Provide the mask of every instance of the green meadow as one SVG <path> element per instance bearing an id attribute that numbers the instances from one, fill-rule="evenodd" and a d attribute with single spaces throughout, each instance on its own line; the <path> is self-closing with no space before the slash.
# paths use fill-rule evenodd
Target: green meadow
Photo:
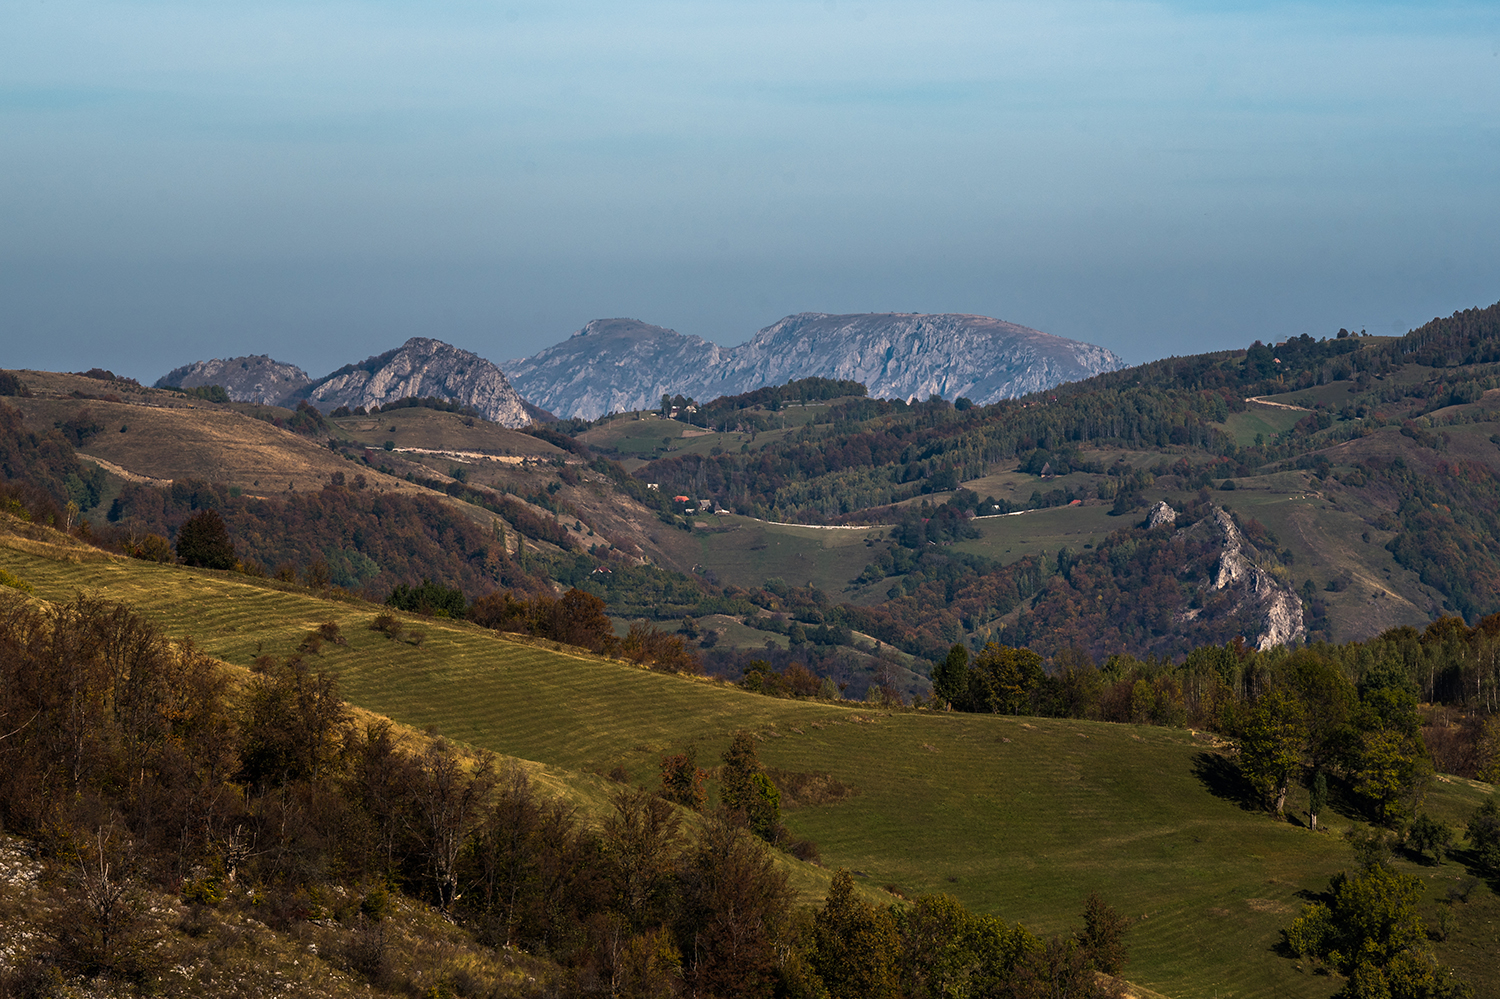
<path id="1" fill-rule="evenodd" d="M 788 863 L 805 898 L 819 901 L 829 870 L 848 867 L 871 892 L 949 892 L 968 905 L 1050 934 L 1074 926 L 1085 894 L 1095 889 L 1134 920 L 1126 978 L 1170 997 L 1328 997 L 1339 984 L 1276 952 L 1281 929 L 1350 857 L 1338 834 L 1354 820 L 1328 813 L 1321 836 L 1242 805 L 1228 756 L 1201 732 L 1058 720 L 871 710 L 863 705 L 783 701 L 752 695 L 713 681 L 657 674 L 626 664 L 500 636 L 460 622 L 413 621 L 426 635 L 420 646 L 393 641 L 367 628 L 378 609 L 221 573 L 153 565 L 7 535 L 0 538 L 0 567 L 30 584 L 41 599 L 64 600 L 79 588 L 129 603 L 175 636 L 192 637 L 205 651 L 241 666 L 260 654 L 290 655 L 310 627 L 338 621 L 350 644 L 324 647 L 315 662 L 339 675 L 345 696 L 355 704 L 407 724 L 541 765 L 556 789 L 595 809 L 611 786 L 599 775 L 622 765 L 636 784 L 653 784 L 661 755 L 696 745 L 701 765 L 711 765 L 739 728 L 759 734 L 762 761 L 782 771 L 827 773 L 855 792 L 833 803 L 790 809 L 785 822 L 821 846 L 823 869 Z M 1495 951 L 1500 903 L 1481 885 L 1462 908 L 1459 928 L 1437 947 L 1440 959 L 1472 974 L 1482 996 L 1500 985 L 1485 962 Z M 1491 789 L 1465 781 L 1438 781 L 1428 798 L 1431 812 L 1454 826 Z M 1467 872 L 1455 861 L 1429 867 L 1400 862 L 1433 885 L 1423 906 L 1431 918 L 1442 891 Z"/>

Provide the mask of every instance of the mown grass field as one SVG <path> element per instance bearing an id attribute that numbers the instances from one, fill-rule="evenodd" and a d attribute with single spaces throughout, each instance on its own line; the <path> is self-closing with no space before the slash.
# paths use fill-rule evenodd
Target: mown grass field
<path id="1" fill-rule="evenodd" d="M 1306 414 L 1300 410 L 1250 403 L 1244 413 L 1231 413 L 1223 425 L 1234 438 L 1237 445 L 1244 447 L 1255 443 L 1258 435 L 1269 441 L 1290 428 Z"/>
<path id="2" fill-rule="evenodd" d="M 1054 553 L 1064 545 L 1076 553 L 1086 545 L 1096 545 L 1114 531 L 1135 523 L 1139 517 L 1111 517 L 1106 505 L 1081 505 L 1076 507 L 1058 507 L 1028 511 L 1020 515 L 985 517 L 972 521 L 983 537 L 954 543 L 954 550 L 988 557 L 1007 564 L 1027 555 L 1042 552 Z"/>
<path id="3" fill-rule="evenodd" d="M 318 664 L 337 672 L 352 703 L 468 743 L 543 764 L 565 790 L 597 803 L 609 788 L 595 773 L 623 764 L 637 783 L 653 783 L 661 754 L 692 744 L 712 764 L 737 728 L 759 733 L 764 763 L 791 771 L 826 771 L 858 791 L 841 802 L 789 811 L 787 824 L 820 844 L 826 866 L 850 868 L 873 890 L 892 884 L 908 894 L 946 890 L 972 906 L 1052 934 L 1075 924 L 1083 896 L 1094 888 L 1135 919 L 1127 977 L 1168 996 L 1328 996 L 1338 985 L 1274 953 L 1280 932 L 1303 902 L 1298 892 L 1323 890 L 1328 876 L 1349 862 L 1338 833 L 1351 819 L 1325 814 L 1331 833 L 1319 836 L 1241 806 L 1223 756 L 1205 739 L 1187 731 L 1052 720 L 907 712 L 873 713 L 864 707 L 772 700 L 725 687 L 514 641 L 458 623 L 426 622 L 421 647 L 394 642 L 366 628 L 377 609 L 259 585 L 229 575 L 114 559 L 87 552 L 72 557 L 32 541 L 0 538 L 0 566 L 32 584 L 40 598 L 65 599 L 80 586 L 132 604 L 175 635 L 191 636 L 207 651 L 241 665 L 260 653 L 288 654 L 312 625 L 338 620 L 350 645 L 325 647 Z M 1493 952 L 1500 904 L 1481 886 L 1462 910 L 1464 922 L 1438 953 L 1445 960 L 1478 971 Z M 1490 789 L 1460 781 L 1434 785 L 1429 808 L 1454 824 Z M 1454 862 L 1427 869 L 1402 862 L 1434 885 L 1425 907 L 1464 870 Z M 796 883 L 816 900 L 827 873 L 801 868 Z M 1494 994 L 1500 979 L 1485 978 L 1479 994 Z"/>
<path id="4" fill-rule="evenodd" d="M 722 530 L 711 532 L 694 531 L 693 538 L 701 547 L 700 565 L 713 570 L 722 581 L 744 587 L 758 586 L 772 578 L 781 578 L 790 585 L 803 586 L 810 582 L 828 594 L 841 594 L 869 563 L 875 553 L 864 542 L 885 535 L 887 528 L 841 529 L 777 525 L 736 515 L 703 518 Z"/>

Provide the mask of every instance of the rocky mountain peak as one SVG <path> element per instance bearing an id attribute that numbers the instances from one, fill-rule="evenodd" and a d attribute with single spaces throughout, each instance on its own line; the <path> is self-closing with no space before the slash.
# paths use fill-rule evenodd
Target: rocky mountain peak
<path id="1" fill-rule="evenodd" d="M 309 375 L 299 367 L 274 360 L 265 354 L 194 362 L 174 369 L 155 382 L 157 387 L 193 388 L 214 385 L 224 388 L 230 399 L 239 402 L 252 402 L 271 406 L 295 394 L 310 382 Z"/>
<path id="2" fill-rule="evenodd" d="M 510 427 L 526 426 L 533 421 L 523 401 L 497 365 L 473 353 L 432 338 L 412 337 L 399 348 L 343 368 L 309 385 L 301 394 L 321 409 L 362 406 L 368 408 L 410 397 L 436 397 L 472 407 L 486 419 Z"/>
<path id="3" fill-rule="evenodd" d="M 806 312 L 784 317 L 736 348 L 724 348 L 697 337 L 630 319 L 596 319 L 561 344 L 505 365 L 515 385 L 527 398 L 561 416 L 595 418 L 608 412 L 655 407 L 663 394 L 682 394 L 702 401 L 811 376 L 861 381 L 873 396 L 889 398 L 967 397 L 979 404 L 1028 393 L 1125 366 L 1122 359 L 1105 349 L 981 315 L 883 313 L 840 315 Z"/>

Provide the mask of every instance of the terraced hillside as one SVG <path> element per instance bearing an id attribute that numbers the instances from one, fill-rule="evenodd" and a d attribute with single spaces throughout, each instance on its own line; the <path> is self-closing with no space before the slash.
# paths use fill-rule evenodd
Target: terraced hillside
<path id="1" fill-rule="evenodd" d="M 835 801 L 790 809 L 785 818 L 794 831 L 819 842 L 825 866 L 855 869 L 862 884 L 914 894 L 946 890 L 972 906 L 1050 933 L 1073 923 L 1083 894 L 1094 888 L 1135 919 L 1127 977 L 1168 996 L 1327 996 L 1336 986 L 1276 952 L 1279 936 L 1305 898 L 1350 860 L 1337 833 L 1355 823 L 1347 816 L 1324 816 L 1330 832 L 1320 836 L 1242 806 L 1228 759 L 1209 740 L 1189 731 L 1058 720 L 871 710 L 863 705 L 775 700 L 712 682 L 646 672 L 627 664 L 517 641 L 456 622 L 417 621 L 426 638 L 420 645 L 393 642 L 366 627 L 377 607 L 319 599 L 309 592 L 224 574 L 125 560 L 57 541 L 57 536 L 11 522 L 0 542 L 0 567 L 32 586 L 39 597 L 59 599 L 82 587 L 123 601 L 231 663 L 246 664 L 259 653 L 289 653 L 312 626 L 334 619 L 350 639 L 348 647 L 325 647 L 318 664 L 339 674 L 345 695 L 356 704 L 478 746 L 544 764 L 570 794 L 595 797 L 605 785 L 598 773 L 623 765 L 636 783 L 653 784 L 661 754 L 694 743 L 705 763 L 714 760 L 737 728 L 757 732 L 763 761 L 780 772 L 826 774 L 854 792 Z M 1488 963 L 1500 914 L 1500 899 L 1480 886 L 1463 909 L 1463 921 L 1437 949 L 1441 959 L 1474 977 L 1484 995 L 1500 985 Z M 1433 787 L 1427 809 L 1455 825 L 1491 788 L 1448 780 Z M 1433 886 L 1421 904 L 1430 915 L 1443 888 L 1467 872 L 1451 860 L 1429 868 L 1400 862 Z M 823 875 L 810 870 L 797 878 L 808 898 L 819 898 Z"/>

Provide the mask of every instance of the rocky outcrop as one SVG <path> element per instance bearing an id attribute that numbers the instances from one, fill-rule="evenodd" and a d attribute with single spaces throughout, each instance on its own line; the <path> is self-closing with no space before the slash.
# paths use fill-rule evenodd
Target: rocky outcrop
<path id="1" fill-rule="evenodd" d="M 563 417 L 595 418 L 609 412 L 656 407 L 663 394 L 682 394 L 702 401 L 811 376 L 860 381 L 876 398 L 966 397 L 979 404 L 1022 395 L 1125 366 L 1123 360 L 1108 350 L 987 317 L 968 315 L 802 313 L 779 320 L 736 348 L 722 348 L 703 339 L 629 319 L 596 320 L 566 341 L 529 358 L 508 362 L 505 367 L 517 389 L 531 401 Z"/>
<path id="2" fill-rule="evenodd" d="M 235 401 L 274 405 L 294 395 L 310 383 L 308 374 L 297 366 L 276 361 L 265 354 L 197 362 L 174 369 L 155 382 L 156 387 L 192 388 L 215 385 L 224 388 L 229 398 Z"/>
<path id="3" fill-rule="evenodd" d="M 1290 643 L 1304 636 L 1305 630 L 1301 600 L 1290 586 L 1280 582 L 1245 554 L 1248 543 L 1228 512 L 1219 507 L 1214 509 L 1214 521 L 1223 537 L 1223 550 L 1211 584 L 1214 589 L 1231 591 L 1239 596 L 1240 610 L 1258 610 L 1261 625 L 1260 634 L 1255 639 L 1256 649 L 1263 650 Z"/>
<path id="4" fill-rule="evenodd" d="M 402 347 L 345 367 L 305 387 L 298 395 L 325 411 L 341 406 L 370 408 L 410 397 L 435 397 L 471 407 L 488 420 L 513 428 L 529 425 L 533 420 L 520 396 L 495 364 L 473 353 L 431 338 L 410 338 Z"/>

